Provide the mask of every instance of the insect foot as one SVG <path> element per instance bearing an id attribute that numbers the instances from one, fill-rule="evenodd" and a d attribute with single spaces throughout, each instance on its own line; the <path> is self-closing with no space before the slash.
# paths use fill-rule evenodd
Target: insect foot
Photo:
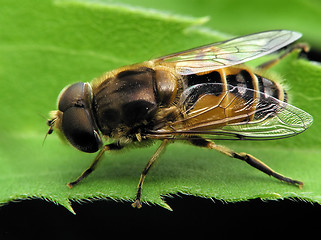
<path id="1" fill-rule="evenodd" d="M 133 202 L 132 207 L 139 209 L 142 207 L 141 201 L 138 199 L 136 199 L 134 203 Z"/>

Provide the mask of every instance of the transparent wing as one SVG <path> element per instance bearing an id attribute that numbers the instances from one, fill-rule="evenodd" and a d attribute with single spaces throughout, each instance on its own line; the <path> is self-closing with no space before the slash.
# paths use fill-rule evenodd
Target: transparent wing
<path id="1" fill-rule="evenodd" d="M 186 75 L 213 70 L 243 63 L 273 52 L 299 39 L 302 35 L 301 33 L 285 30 L 276 30 L 272 31 L 267 31 L 239 37 L 225 41 L 219 42 L 204 46 L 176 53 L 156 59 L 155 61 L 175 63 L 177 72 L 182 75 Z"/>
<path id="2" fill-rule="evenodd" d="M 217 83 L 207 83 L 192 86 L 184 91 L 180 100 L 183 118 L 164 127 L 150 132 L 148 137 L 153 138 L 165 138 L 184 139 L 199 135 L 206 135 L 206 138 L 217 140 L 227 139 L 230 140 L 260 140 L 275 139 L 289 137 L 296 135 L 304 131 L 311 125 L 313 120 L 312 116 L 302 110 L 263 93 L 247 88 L 229 85 L 225 85 L 227 87 L 225 90 L 223 84 Z"/>

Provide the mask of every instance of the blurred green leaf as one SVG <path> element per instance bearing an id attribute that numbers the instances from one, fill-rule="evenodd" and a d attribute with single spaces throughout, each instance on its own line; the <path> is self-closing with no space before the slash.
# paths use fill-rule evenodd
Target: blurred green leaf
<path id="1" fill-rule="evenodd" d="M 242 1 L 236 0 L 178 0 L 174 1 L 170 0 L 155 1 L 145 0 L 117 0 L 118 3 L 132 5 L 139 7 L 158 9 L 168 13 L 187 15 L 197 17 L 208 16 L 208 21 L 204 26 L 218 31 L 238 35 L 242 35 L 262 31 L 276 29 L 287 29 L 303 33 L 303 40 L 308 42 L 315 48 L 321 51 L 321 31 L 318 30 L 320 26 L 321 18 L 321 1 L 317 0 L 263 0 L 259 1 L 253 0 Z M 97 1 L 112 4 L 114 0 L 99 0 Z M 88 2 L 92 0 L 77 0 L 80 2 Z"/>
<path id="2" fill-rule="evenodd" d="M 202 27 L 206 19 L 173 14 L 153 8 L 149 9 L 122 4 L 109 3 L 105 1 L 60 1 L 40 0 L 20 1 L 0 0 L 0 77 L 1 81 L 0 98 L 1 102 L 0 129 L 1 136 L 0 141 L 0 202 L 5 203 L 13 200 L 37 197 L 47 199 L 65 206 L 71 211 L 70 201 L 101 198 L 133 200 L 141 171 L 157 146 L 139 149 L 131 149 L 119 154 L 106 154 L 104 161 L 95 172 L 79 185 L 70 190 L 65 184 L 75 179 L 91 162 L 96 155 L 83 153 L 61 143 L 55 134 L 48 137 L 43 148 L 41 144 L 48 129 L 43 116 L 47 117 L 49 111 L 56 109 L 55 102 L 60 90 L 68 84 L 78 81 L 89 81 L 104 72 L 120 66 L 150 59 L 155 57 L 223 39 L 225 35 Z M 160 197 L 169 194 L 183 193 L 231 201 L 238 201 L 255 198 L 278 199 L 286 197 L 293 197 L 321 203 L 320 168 L 320 112 L 318 108 L 321 99 L 320 94 L 321 69 L 320 65 L 297 59 L 297 54 L 292 54 L 272 70 L 285 78 L 295 105 L 314 115 L 315 123 L 308 131 L 294 138 L 279 141 L 257 142 L 222 142 L 238 151 L 250 152 L 279 172 L 305 182 L 305 187 L 301 190 L 273 179 L 241 162 L 208 150 L 201 149 L 180 143 L 171 144 L 162 156 L 157 166 L 151 170 L 144 185 L 143 200 L 149 203 L 167 206 Z"/>

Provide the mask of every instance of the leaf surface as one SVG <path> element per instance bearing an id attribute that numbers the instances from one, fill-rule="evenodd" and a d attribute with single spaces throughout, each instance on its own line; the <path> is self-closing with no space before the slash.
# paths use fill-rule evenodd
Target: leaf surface
<path id="1" fill-rule="evenodd" d="M 58 1 L 42 0 L 18 1 L 0 0 L 0 77 L 1 81 L 0 96 L 1 105 L 0 126 L 0 177 L 0 203 L 27 198 L 44 198 L 62 205 L 72 211 L 71 201 L 79 201 L 87 199 L 106 198 L 132 201 L 135 195 L 140 173 L 150 157 L 157 148 L 157 144 L 147 148 L 131 149 L 115 154 L 106 154 L 105 158 L 96 171 L 80 184 L 70 190 L 65 184 L 75 179 L 91 162 L 96 154 L 84 154 L 61 142 L 55 134 L 49 135 L 43 147 L 42 142 L 48 129 L 42 116 L 48 117 L 48 111 L 56 109 L 56 99 L 61 89 L 68 84 L 79 81 L 88 81 L 109 70 L 128 64 L 138 62 L 223 39 L 225 35 L 202 29 L 205 18 L 186 17 L 156 10 L 122 4 L 112 4 L 101 1 Z M 143 200 L 149 203 L 168 207 L 161 197 L 170 194 L 182 193 L 219 199 L 226 201 L 239 201 L 256 198 L 275 199 L 293 197 L 321 203 L 321 182 L 320 119 L 320 93 L 321 69 L 320 65 L 297 59 L 297 54 L 293 53 L 272 70 L 284 78 L 289 86 L 293 104 L 314 116 L 314 123 L 310 129 L 299 136 L 285 140 L 262 142 L 220 142 L 238 151 L 251 153 L 280 173 L 304 181 L 305 187 L 301 190 L 273 179 L 241 162 L 212 151 L 201 149 L 180 143 L 170 145 L 159 161 L 156 167 L 152 169 L 144 184 Z"/>

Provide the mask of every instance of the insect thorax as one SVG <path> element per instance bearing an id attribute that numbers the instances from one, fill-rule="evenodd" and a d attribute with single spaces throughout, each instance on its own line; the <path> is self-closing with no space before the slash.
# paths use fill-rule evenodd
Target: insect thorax
<path id="1" fill-rule="evenodd" d="M 119 72 L 110 78 L 104 81 L 94 89 L 94 111 L 99 129 L 105 135 L 112 137 L 127 137 L 134 136 L 145 128 L 150 128 L 153 123 L 153 119 L 159 108 L 168 106 L 173 100 L 176 94 L 176 80 L 165 71 L 154 69 L 147 67 L 134 67 Z"/>

